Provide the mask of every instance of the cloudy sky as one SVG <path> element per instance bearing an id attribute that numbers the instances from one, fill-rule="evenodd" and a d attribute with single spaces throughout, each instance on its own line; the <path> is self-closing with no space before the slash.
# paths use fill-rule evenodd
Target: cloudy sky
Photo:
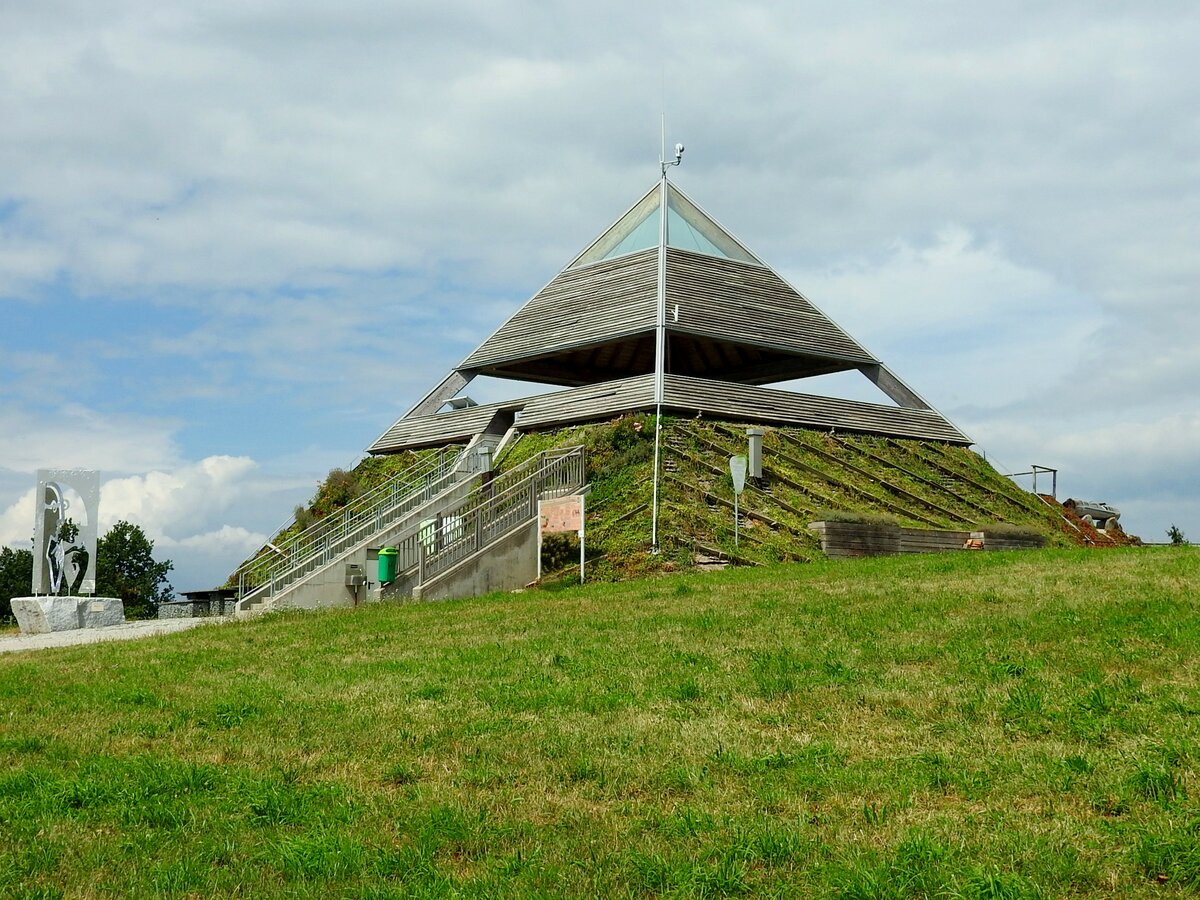
<path id="1" fill-rule="evenodd" d="M 325 2 L 41 2 L 0 2 L 0 542 L 29 546 L 34 469 L 74 465 L 102 470 L 102 528 L 123 517 L 142 524 L 176 566 L 175 588 L 210 587 L 308 496 L 329 467 L 352 464 L 366 445 L 631 203 L 656 179 L 660 110 L 667 109 L 669 140 L 689 147 L 675 179 L 684 190 L 973 437 L 1003 471 L 1058 467 L 1060 495 L 1110 501 L 1124 510 L 1127 529 L 1158 541 L 1172 522 L 1200 539 L 1200 66 L 1200 5 L 1188 2 L 603 3 Z"/>

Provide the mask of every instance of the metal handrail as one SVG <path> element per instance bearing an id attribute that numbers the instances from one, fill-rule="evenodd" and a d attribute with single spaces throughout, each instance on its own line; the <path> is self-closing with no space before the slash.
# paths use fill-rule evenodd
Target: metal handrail
<path id="1" fill-rule="evenodd" d="M 271 594 L 332 559 L 338 552 L 378 531 L 443 490 L 454 477 L 454 460 L 441 454 L 431 459 L 419 461 L 348 504 L 338 514 L 325 517 L 293 537 L 273 555 L 261 555 L 243 565 L 238 572 L 238 596 L 242 600 L 268 586 Z"/>
<path id="2" fill-rule="evenodd" d="M 419 459 L 404 470 L 391 476 L 386 480 L 369 491 L 353 499 L 343 509 L 352 509 L 366 502 L 377 493 L 387 489 L 392 482 L 409 476 L 414 472 L 429 465 L 431 460 L 439 458 L 444 451 L 439 451 L 439 456 L 429 456 Z M 279 540 L 296 522 L 295 515 L 287 519 L 274 530 L 271 535 L 264 543 L 264 549 L 269 549 L 273 544 L 289 542 Z"/>
<path id="3" fill-rule="evenodd" d="M 355 514 L 328 518 L 301 533 L 288 547 L 291 552 L 278 557 L 260 557 L 239 571 L 238 609 L 262 595 L 273 596 L 305 576 L 341 557 L 347 550 L 364 542 L 433 498 L 460 479 L 455 462 L 440 458 L 408 468 L 369 494 L 371 501 L 346 508 Z M 433 562 L 432 574 L 440 573 L 462 557 L 484 545 L 475 540 L 465 553 L 466 543 L 453 544 L 464 535 L 454 525 L 469 517 L 474 537 L 490 542 L 537 513 L 537 500 L 546 493 L 555 496 L 580 488 L 585 481 L 583 447 L 545 451 L 504 473 L 437 517 L 437 526 L 414 526 L 397 542 L 400 572 L 419 567 L 423 554 L 422 540 L 439 550 L 439 558 Z M 411 485 L 415 478 L 420 483 L 393 502 L 402 481 Z"/>
<path id="4" fill-rule="evenodd" d="M 397 541 L 398 571 L 410 574 L 416 569 L 416 583 L 421 584 L 489 545 L 538 515 L 538 500 L 548 496 L 562 496 L 578 490 L 586 484 L 586 460 L 583 446 L 545 451 L 498 477 L 457 505 L 447 509 L 433 521 L 422 523 Z"/>

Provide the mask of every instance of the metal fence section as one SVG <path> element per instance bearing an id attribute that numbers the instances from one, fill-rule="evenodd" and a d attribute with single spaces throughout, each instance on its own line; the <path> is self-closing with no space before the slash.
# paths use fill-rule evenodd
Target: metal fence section
<path id="1" fill-rule="evenodd" d="M 268 544 L 268 552 L 245 564 L 238 572 L 239 607 L 253 596 L 273 596 L 299 579 L 335 560 L 344 552 L 394 523 L 450 486 L 456 480 L 454 455 L 440 454 L 434 458 L 421 461 L 393 476 L 382 484 L 352 501 L 337 514 L 328 516 L 277 546 Z"/>
<path id="2" fill-rule="evenodd" d="M 539 499 L 561 497 L 578 491 L 586 484 L 586 460 L 583 446 L 541 453 L 498 477 L 471 496 L 434 519 L 422 523 L 398 543 L 399 571 L 416 569 L 416 584 L 422 584 L 490 545 L 520 526 L 537 517 Z"/>

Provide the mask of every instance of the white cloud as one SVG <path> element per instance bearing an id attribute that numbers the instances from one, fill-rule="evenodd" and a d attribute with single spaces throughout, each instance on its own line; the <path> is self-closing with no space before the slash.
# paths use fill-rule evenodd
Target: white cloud
<path id="1" fill-rule="evenodd" d="M 239 526 L 223 525 L 220 528 L 178 539 L 162 536 L 155 541 L 156 558 L 171 558 L 174 567 L 169 578 L 177 591 L 212 588 L 222 584 L 239 563 L 261 547 L 267 535 L 251 531 Z"/>
<path id="2" fill-rule="evenodd" d="M 1129 469 L 1130 460 L 1137 460 L 1140 467 L 1149 467 L 1168 472 L 1184 467 L 1200 469 L 1200 456 L 1196 453 L 1200 444 L 1200 413 L 1187 412 L 1144 421 L 1126 421 L 1103 423 L 1084 431 L 1068 430 L 1055 434 L 1047 443 L 1049 448 L 1062 456 L 1077 459 L 1088 465 Z"/>
<path id="3" fill-rule="evenodd" d="M 11 470 L 32 472 L 39 468 L 89 468 L 112 472 L 125 472 L 172 466 L 178 462 L 178 452 L 173 436 L 175 423 L 143 416 L 104 413 L 77 403 L 55 404 L 40 410 L 0 405 L 0 466 Z M 48 386 L 47 393 L 52 397 L 55 391 L 69 391 L 72 383 L 69 375 Z"/>
<path id="4" fill-rule="evenodd" d="M 996 241 L 981 242 L 963 225 L 953 224 L 940 228 L 933 240 L 920 247 L 902 239 L 894 242 L 882 260 L 851 256 L 820 270 L 800 270 L 791 277 L 818 305 L 835 303 L 854 332 L 880 336 L 897 343 L 919 341 L 931 335 L 992 333 L 992 326 L 999 325 L 1009 332 L 1015 325 L 1025 332 L 1056 327 L 1086 310 L 1082 298 L 1045 272 L 1014 262 Z"/>
<path id="5" fill-rule="evenodd" d="M 848 257 L 822 269 L 788 271 L 789 278 L 802 292 L 936 406 L 945 410 L 962 406 L 992 408 L 1026 400 L 1048 384 L 1058 382 L 1083 357 L 1094 332 L 1104 323 L 1104 314 L 1050 274 L 1016 262 L 997 241 L 980 241 L 962 225 L 947 225 L 923 245 L 896 239 L 883 254 Z"/>
<path id="6" fill-rule="evenodd" d="M 100 522 L 103 530 L 122 519 L 141 526 L 154 535 L 186 534 L 199 525 L 211 521 L 213 516 L 228 511 L 245 491 L 248 477 L 256 468 L 255 461 L 244 457 L 212 456 L 197 463 L 166 471 L 154 471 L 144 474 L 106 481 L 101 487 Z"/>
<path id="7" fill-rule="evenodd" d="M 9 505 L 0 515 L 0 544 L 15 547 L 30 548 L 35 526 L 34 512 L 36 488 L 30 488 Z"/>
<path id="8" fill-rule="evenodd" d="M 1072 417 L 1017 413 L 1007 417 L 988 417 L 966 423 L 993 464 L 1005 472 L 1028 471 L 1030 463 L 1058 468 L 1059 499 L 1070 497 L 1108 501 L 1122 510 L 1125 529 L 1150 541 L 1161 541 L 1163 532 L 1172 521 L 1200 536 L 1200 459 L 1194 450 L 1200 440 L 1200 413 L 1148 414 L 1135 421 L 1106 421 L 1102 414 L 1084 412 Z M 1029 477 L 1020 481 L 1029 488 Z"/>
<path id="9" fill-rule="evenodd" d="M 219 529 L 178 539 L 164 537 L 160 539 L 162 546 L 170 550 L 180 549 L 185 551 L 212 554 L 227 554 L 231 552 L 239 554 L 239 559 L 246 557 L 261 547 L 268 536 L 262 533 L 250 531 L 240 526 L 222 525 Z"/>

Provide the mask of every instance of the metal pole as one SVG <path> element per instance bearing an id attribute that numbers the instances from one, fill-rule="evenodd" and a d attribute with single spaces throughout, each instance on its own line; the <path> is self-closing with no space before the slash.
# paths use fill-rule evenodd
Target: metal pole
<path id="1" fill-rule="evenodd" d="M 739 494 L 735 491 L 735 500 L 734 504 L 735 510 L 735 548 L 740 546 L 739 541 L 739 528 L 740 524 L 739 503 Z"/>
<path id="2" fill-rule="evenodd" d="M 653 554 L 658 552 L 658 526 L 662 407 L 664 396 L 665 348 L 665 324 L 666 246 L 668 238 L 667 223 L 667 164 L 665 158 L 665 121 L 664 117 L 664 158 L 660 159 L 660 232 L 658 252 L 655 370 L 655 404 L 656 412 L 652 499 L 652 536 L 651 547 Z"/>

